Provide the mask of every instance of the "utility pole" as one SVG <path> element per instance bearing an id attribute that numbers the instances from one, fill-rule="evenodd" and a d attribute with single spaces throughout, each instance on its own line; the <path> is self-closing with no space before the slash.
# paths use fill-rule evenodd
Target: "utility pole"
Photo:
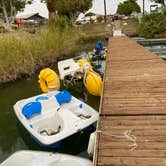
<path id="1" fill-rule="evenodd" d="M 104 0 L 104 14 L 105 12 L 104 19 L 105 23 L 107 20 L 107 15 L 106 4 L 106 0 Z"/>
<path id="2" fill-rule="evenodd" d="M 143 0 L 143 16 L 145 13 L 145 0 Z"/>

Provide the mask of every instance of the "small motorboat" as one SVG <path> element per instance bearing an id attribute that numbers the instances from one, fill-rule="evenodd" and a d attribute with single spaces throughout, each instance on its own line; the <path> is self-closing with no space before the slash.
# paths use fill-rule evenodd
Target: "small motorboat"
<path id="1" fill-rule="evenodd" d="M 34 151 L 19 151 L 17 152 L 16 152 L 0 164 L 0 166 L 92 166 L 92 162 L 90 160 L 79 157 L 76 157 L 71 155 L 55 153 L 46 152 Z"/>
<path id="2" fill-rule="evenodd" d="M 98 114 L 95 110 L 85 103 L 72 96 L 69 91 L 63 90 L 65 91 L 54 91 L 18 101 L 14 106 L 14 109 L 17 117 L 22 124 L 27 130 L 31 134 L 32 138 L 42 146 L 55 148 L 59 147 L 60 141 L 80 131 L 85 129 L 90 126 L 98 120 Z"/>

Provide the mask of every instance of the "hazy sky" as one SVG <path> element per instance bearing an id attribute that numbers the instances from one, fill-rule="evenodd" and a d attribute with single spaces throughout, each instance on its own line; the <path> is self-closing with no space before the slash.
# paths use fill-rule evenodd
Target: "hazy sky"
<path id="1" fill-rule="evenodd" d="M 107 9 L 107 13 L 111 14 L 115 14 L 117 10 L 117 7 L 119 3 L 125 1 L 123 0 L 106 0 Z M 92 9 L 89 10 L 91 11 L 95 11 L 96 13 L 100 13 L 104 14 L 104 0 L 93 0 L 93 5 Z M 152 0 L 145 0 L 145 9 L 148 13 L 150 10 L 150 5 L 155 3 L 150 1 Z M 140 6 L 142 10 L 143 3 L 143 0 L 137 0 L 137 2 Z"/>
<path id="2" fill-rule="evenodd" d="M 34 3 L 31 5 L 27 5 L 23 12 L 19 13 L 18 12 L 18 17 L 21 13 L 21 15 L 31 14 L 29 13 L 34 13 L 38 12 L 39 13 L 43 16 L 47 18 L 48 18 L 48 11 L 46 5 L 40 2 L 40 0 L 34 0 Z M 106 0 L 107 8 L 107 12 L 108 14 L 112 14 L 116 13 L 117 8 L 117 4 L 118 6 L 119 2 L 123 2 L 125 0 Z M 101 14 L 105 13 L 104 12 L 104 0 L 93 0 L 93 5 L 92 9 L 90 9 L 91 11 Z M 145 10 L 148 11 L 150 10 L 150 4 L 154 4 L 150 1 L 152 0 L 145 0 L 146 5 L 145 6 Z M 144 0 L 137 0 L 139 5 L 141 6 L 142 9 L 142 1 Z"/>

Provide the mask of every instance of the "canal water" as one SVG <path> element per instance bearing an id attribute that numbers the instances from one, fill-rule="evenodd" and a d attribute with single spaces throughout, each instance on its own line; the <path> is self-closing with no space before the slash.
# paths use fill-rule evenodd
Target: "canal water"
<path id="1" fill-rule="evenodd" d="M 146 48 L 150 50 L 152 52 L 158 56 L 162 59 L 166 60 L 166 38 L 158 39 L 146 39 L 138 37 L 132 39 L 134 39 L 134 40 L 138 42 L 138 43 L 142 45 Z"/>
<path id="2" fill-rule="evenodd" d="M 62 144 L 61 148 L 57 150 L 53 149 L 47 149 L 39 147 L 31 138 L 29 134 L 19 122 L 15 115 L 13 108 L 13 105 L 19 100 L 40 94 L 42 93 L 39 87 L 38 80 L 38 74 L 36 74 L 29 78 L 24 78 L 26 79 L 19 80 L 12 84 L 0 89 L 0 162 L 16 151 L 20 150 L 24 150 L 28 149 L 33 150 L 38 150 L 64 153 L 76 155 L 84 157 L 88 157 L 88 155 L 86 151 L 89 139 L 90 132 L 81 132 L 74 135 L 66 139 L 62 143 Z M 76 90 L 77 89 L 70 89 L 71 94 L 74 96 L 87 103 L 97 110 L 98 110 L 100 101 L 100 98 L 89 95 L 84 89 L 84 91 L 80 91 L 81 87 Z M 57 71 L 56 67 L 54 66 L 55 67 L 50 67 L 56 71 Z M 64 89 L 63 85 L 60 89 Z"/>

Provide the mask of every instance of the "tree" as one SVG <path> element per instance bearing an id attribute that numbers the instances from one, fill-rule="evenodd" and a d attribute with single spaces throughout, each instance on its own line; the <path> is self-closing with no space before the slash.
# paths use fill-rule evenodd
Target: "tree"
<path id="1" fill-rule="evenodd" d="M 56 10 L 57 12 L 56 7 L 56 1 L 58 0 L 41 0 L 41 2 L 45 2 L 47 6 L 49 13 L 49 21 L 53 20 L 55 15 L 56 15 Z"/>
<path id="2" fill-rule="evenodd" d="M 68 17 L 69 19 L 74 18 L 81 12 L 84 12 L 89 9 L 92 5 L 92 0 L 56 0 L 57 2 L 57 10 L 59 15 L 64 15 Z"/>
<path id="3" fill-rule="evenodd" d="M 130 15 L 133 11 L 134 13 L 134 11 L 139 13 L 140 12 L 141 12 L 140 6 L 137 4 L 136 0 L 127 0 L 122 3 L 119 3 L 117 11 L 117 13 L 121 14 Z"/>
<path id="4" fill-rule="evenodd" d="M 26 4 L 29 3 L 30 3 L 34 0 L 0 0 L 0 13 L 3 17 L 3 19 L 0 19 L 1 25 L 2 23 L 5 28 L 6 29 L 11 30 L 11 23 L 13 23 L 15 19 L 17 12 L 22 10 L 24 9 Z"/>
<path id="5" fill-rule="evenodd" d="M 79 12 L 83 12 L 89 9 L 92 4 L 92 0 L 41 0 L 41 2 L 45 2 L 47 5 L 47 6 L 49 13 L 49 19 L 50 21 L 54 20 L 54 16 L 56 15 L 57 11 L 59 15 L 64 15 L 68 17 L 70 20 L 73 16 L 74 18 Z"/>

